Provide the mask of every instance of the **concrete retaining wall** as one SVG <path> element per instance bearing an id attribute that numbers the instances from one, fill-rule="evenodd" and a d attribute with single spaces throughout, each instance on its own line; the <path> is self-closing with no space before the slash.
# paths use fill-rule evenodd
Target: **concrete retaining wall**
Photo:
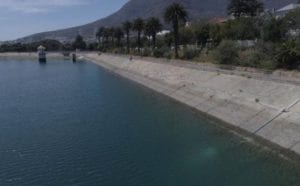
<path id="1" fill-rule="evenodd" d="M 176 66 L 166 63 L 156 63 L 139 59 L 130 61 L 128 58 L 108 55 L 99 55 L 91 53 L 89 54 L 84 54 L 84 57 L 101 66 L 118 74 L 186 104 L 202 112 L 212 116 L 225 122 L 259 136 L 284 148 L 289 149 L 299 154 L 300 152 L 300 86 L 291 84 L 260 80 L 251 78 L 220 73 Z"/>

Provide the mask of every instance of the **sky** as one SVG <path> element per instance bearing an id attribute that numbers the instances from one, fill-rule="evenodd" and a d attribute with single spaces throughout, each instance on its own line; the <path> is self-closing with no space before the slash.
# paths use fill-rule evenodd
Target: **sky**
<path id="1" fill-rule="evenodd" d="M 99 19 L 107 16 L 121 8 L 128 0 L 0 0 L 0 41 L 4 41 L 11 40 L 39 32 L 48 31 L 80 25 L 95 21 Z"/>

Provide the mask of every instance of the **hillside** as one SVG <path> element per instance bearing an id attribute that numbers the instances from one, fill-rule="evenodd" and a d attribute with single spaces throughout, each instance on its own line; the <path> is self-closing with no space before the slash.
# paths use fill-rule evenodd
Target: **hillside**
<path id="1" fill-rule="evenodd" d="M 107 17 L 85 25 L 76 27 L 53 31 L 35 34 L 27 37 L 22 38 L 17 40 L 17 42 L 25 42 L 23 43 L 39 41 L 45 39 L 54 39 L 62 41 L 69 41 L 74 39 L 77 34 L 81 34 L 84 38 L 89 39 L 94 39 L 96 30 L 102 26 L 107 26 L 107 27 L 120 25 L 123 22 L 127 20 L 132 20 L 138 17 L 147 18 L 156 15 L 162 19 L 163 12 L 165 8 L 169 5 L 174 2 L 178 2 L 184 5 L 189 13 L 189 19 L 193 20 L 205 17 L 211 17 L 224 16 L 226 13 L 226 8 L 229 0 L 150 0 L 131 0 L 123 6 L 120 10 L 113 14 Z M 275 8 L 279 8 L 286 5 L 290 3 L 296 2 L 298 0 L 262 0 L 265 4 L 266 8 L 270 9 Z"/>

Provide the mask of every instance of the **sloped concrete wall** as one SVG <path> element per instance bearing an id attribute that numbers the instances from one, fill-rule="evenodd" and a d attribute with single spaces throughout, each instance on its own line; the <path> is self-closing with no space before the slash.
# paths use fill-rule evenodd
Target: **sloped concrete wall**
<path id="1" fill-rule="evenodd" d="M 140 59 L 129 60 L 128 58 L 108 55 L 99 55 L 92 53 L 88 54 L 84 54 L 84 57 L 99 65 L 120 75 L 134 81 L 197 109 L 202 112 L 235 126 L 245 130 L 290 150 L 300 153 L 300 86 L 293 84 L 262 80 L 239 76 L 176 66 L 166 63 L 157 63 Z"/>

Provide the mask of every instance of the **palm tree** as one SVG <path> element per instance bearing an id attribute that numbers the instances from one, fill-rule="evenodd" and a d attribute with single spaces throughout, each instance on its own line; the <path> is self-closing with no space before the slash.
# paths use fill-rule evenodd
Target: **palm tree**
<path id="1" fill-rule="evenodd" d="M 96 35 L 97 41 L 98 39 L 99 47 L 101 43 L 102 41 L 102 48 L 103 46 L 103 40 L 105 31 L 105 27 L 100 27 L 97 32 Z"/>
<path id="2" fill-rule="evenodd" d="M 87 46 L 86 43 L 81 35 L 77 35 L 75 41 L 72 43 L 73 49 L 78 49 L 82 50 L 86 49 Z"/>
<path id="3" fill-rule="evenodd" d="M 179 36 L 179 32 L 178 34 L 179 26 L 179 21 L 185 21 L 187 17 L 187 13 L 184 7 L 181 5 L 177 3 L 173 3 L 173 4 L 166 8 L 164 15 L 165 21 L 168 23 L 172 23 L 174 35 L 175 47 L 175 57 L 178 58 L 178 54 Z"/>
<path id="4" fill-rule="evenodd" d="M 115 44 L 114 40 L 115 42 L 114 38 L 115 40 L 115 29 L 116 28 L 112 27 L 108 29 L 109 36 L 111 39 L 111 45 L 113 48 Z"/>
<path id="5" fill-rule="evenodd" d="M 145 26 L 145 30 L 146 34 L 152 37 L 153 44 L 153 48 L 155 48 L 156 44 L 156 37 L 157 33 L 161 31 L 162 29 L 162 25 L 159 19 L 154 17 L 152 17 L 148 19 Z"/>
<path id="6" fill-rule="evenodd" d="M 237 18 L 239 18 L 243 16 L 249 16 L 253 17 L 260 14 L 264 9 L 264 4 L 258 0 L 231 0 L 228 5 L 227 10 L 228 15 L 232 15 Z"/>
<path id="7" fill-rule="evenodd" d="M 110 29 L 106 27 L 102 27 L 98 30 L 97 35 L 98 40 L 101 35 L 100 41 L 101 39 L 102 41 L 102 49 L 104 52 L 107 47 L 109 42 L 110 33 Z"/>
<path id="8" fill-rule="evenodd" d="M 117 47 L 120 47 L 121 41 L 124 36 L 124 34 L 123 30 L 119 27 L 115 28 L 114 32 L 114 36 L 117 40 Z"/>
<path id="9" fill-rule="evenodd" d="M 135 30 L 137 32 L 138 36 L 137 40 L 138 48 L 139 53 L 140 53 L 141 45 L 142 45 L 141 40 L 141 36 L 142 32 L 144 29 L 145 23 L 144 25 L 144 20 L 140 18 L 138 18 L 134 21 L 133 26 L 133 30 Z"/>
<path id="10" fill-rule="evenodd" d="M 127 53 L 130 53 L 130 32 L 132 28 L 132 23 L 128 21 L 127 21 L 123 23 L 123 29 L 126 35 L 126 39 Z"/>

